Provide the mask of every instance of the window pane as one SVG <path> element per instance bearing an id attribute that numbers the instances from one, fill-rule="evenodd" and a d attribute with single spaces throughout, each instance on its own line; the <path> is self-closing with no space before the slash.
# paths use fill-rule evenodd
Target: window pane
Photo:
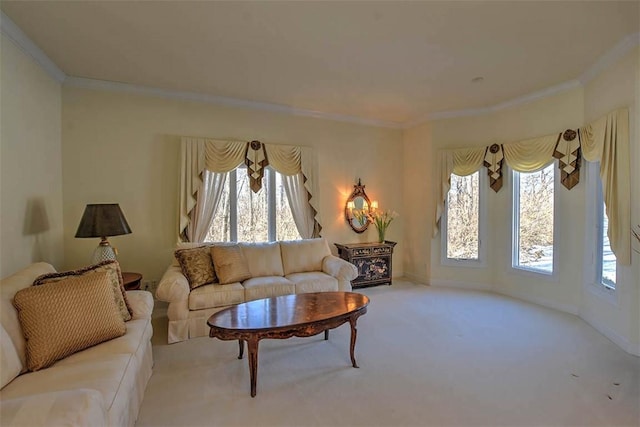
<path id="1" fill-rule="evenodd" d="M 517 256 L 515 260 L 519 266 L 551 273 L 553 269 L 553 252 L 554 208 L 554 162 L 541 171 L 530 173 L 515 173 L 514 177 L 518 180 L 518 208 L 517 212 L 518 217 Z"/>
<path id="2" fill-rule="evenodd" d="M 263 180 L 263 185 L 259 192 L 255 193 L 250 189 L 249 178 L 245 167 L 237 169 L 236 179 L 237 191 L 237 240 L 241 242 L 263 242 L 268 241 L 268 218 L 267 199 L 266 176 Z"/>
<path id="3" fill-rule="evenodd" d="M 616 281 L 616 255 L 612 252 L 607 232 L 608 234 L 608 220 L 604 206 L 603 207 L 603 213 L 601 218 L 602 222 L 602 251 L 601 274 L 602 284 L 608 287 L 615 289 Z"/>
<path id="4" fill-rule="evenodd" d="M 214 218 L 205 240 L 209 242 L 224 242 L 230 240 L 230 208 L 229 204 L 230 202 L 229 177 L 227 177 L 221 200 L 215 213 Z"/>
<path id="5" fill-rule="evenodd" d="M 451 187 L 448 194 L 447 205 L 447 258 L 465 260 L 478 260 L 479 256 L 479 172 L 463 177 L 451 174 Z"/>
<path id="6" fill-rule="evenodd" d="M 282 175 L 275 171 L 275 189 L 276 211 L 276 239 L 281 240 L 296 240 L 301 238 L 295 225 L 284 187 L 282 184 Z"/>

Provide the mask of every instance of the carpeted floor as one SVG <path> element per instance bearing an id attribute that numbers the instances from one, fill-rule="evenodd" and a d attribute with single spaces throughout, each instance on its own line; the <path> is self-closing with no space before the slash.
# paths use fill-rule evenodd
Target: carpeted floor
<path id="1" fill-rule="evenodd" d="M 257 396 L 250 398 L 247 359 L 237 360 L 237 343 L 204 337 L 170 345 L 166 344 L 166 304 L 157 301 L 154 313 L 154 372 L 148 386 L 136 426 L 308 426 L 465 426 L 476 425 L 497 426 L 542 425 L 585 426 L 640 425 L 640 359 L 626 353 L 576 316 L 490 293 L 428 287 L 395 280 L 394 285 L 360 290 L 371 298 L 368 313 L 359 319 L 356 356 L 360 369 L 351 368 L 349 358 L 349 327 L 347 323 L 331 332 L 329 341 L 323 341 L 323 335 L 285 340 L 264 340 L 260 342 Z"/>

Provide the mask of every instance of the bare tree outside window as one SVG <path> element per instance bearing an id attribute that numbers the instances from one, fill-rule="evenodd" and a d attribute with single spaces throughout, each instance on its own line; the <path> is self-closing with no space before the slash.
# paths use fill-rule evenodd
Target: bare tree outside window
<path id="1" fill-rule="evenodd" d="M 538 172 L 528 173 L 514 172 L 514 186 L 515 184 L 514 199 L 517 206 L 513 212 L 517 215 L 515 219 L 517 238 L 517 254 L 514 258 L 516 265 L 536 270 L 541 270 L 549 273 L 553 271 L 554 231 L 554 173 L 555 165 L 553 163 Z"/>
<path id="2" fill-rule="evenodd" d="M 269 167 L 265 171 L 262 187 L 258 193 L 251 192 L 246 167 L 240 166 L 233 172 L 229 174 L 221 200 L 217 209 L 206 240 L 214 242 L 232 241 L 234 235 L 237 241 L 250 242 L 263 242 L 273 240 L 293 240 L 301 238 L 297 230 L 283 185 L 281 175 Z M 274 236 L 270 236 L 270 231 L 275 232 Z"/>
<path id="3" fill-rule="evenodd" d="M 479 171 L 467 176 L 451 175 L 451 186 L 448 194 L 447 205 L 447 258 L 461 260 L 477 260 L 479 256 Z"/>

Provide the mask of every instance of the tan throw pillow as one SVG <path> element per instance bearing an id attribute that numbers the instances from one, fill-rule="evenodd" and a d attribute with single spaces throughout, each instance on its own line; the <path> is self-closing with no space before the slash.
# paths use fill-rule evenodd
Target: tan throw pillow
<path id="1" fill-rule="evenodd" d="M 107 272 L 112 289 L 115 302 L 125 322 L 131 320 L 133 312 L 130 307 L 128 301 L 120 267 L 118 262 L 114 260 L 109 260 L 90 266 L 75 270 L 45 274 L 37 277 L 33 284 L 36 286 L 48 283 L 60 281 L 71 276 L 81 276 L 95 272 Z"/>
<path id="2" fill-rule="evenodd" d="M 211 253 L 216 274 L 221 284 L 226 284 L 243 281 L 252 277 L 248 267 L 247 263 L 241 248 L 236 244 L 228 245 L 214 245 L 211 249 Z"/>
<path id="3" fill-rule="evenodd" d="M 210 246 L 195 247 L 197 248 L 180 249 L 175 251 L 175 256 L 179 263 L 182 271 L 189 281 L 190 289 L 194 289 L 207 284 L 216 283 L 217 279 L 211 255 Z"/>
<path id="4" fill-rule="evenodd" d="M 94 272 L 79 276 L 72 276 L 56 283 L 48 283 L 23 289 L 16 293 L 14 302 L 26 341 L 27 370 L 34 371 L 48 367 L 56 361 L 84 349 L 125 334 L 126 327 L 114 300 L 111 282 L 108 272 Z"/>

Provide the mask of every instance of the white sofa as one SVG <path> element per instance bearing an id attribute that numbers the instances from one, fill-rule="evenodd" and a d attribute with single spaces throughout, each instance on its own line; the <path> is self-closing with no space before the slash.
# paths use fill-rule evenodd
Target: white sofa
<path id="1" fill-rule="evenodd" d="M 151 375 L 153 362 L 151 342 L 152 331 L 151 316 L 154 302 L 151 293 L 144 291 L 128 291 L 127 296 L 133 315 L 132 319 L 126 323 L 126 333 L 122 336 L 83 350 L 56 362 L 50 367 L 33 372 L 24 372 L 12 378 L 6 378 L 7 372 L 2 372 L 3 382 L 10 380 L 0 391 L 1 426 L 61 426 L 65 425 L 102 426 L 133 426 L 136 421 L 147 383 Z M 2 337 L 0 344 L 3 369 L 8 357 L 17 352 L 22 367 L 26 366 L 25 359 L 25 344 L 16 310 L 11 303 L 16 292 L 31 285 L 36 277 L 42 274 L 56 272 L 50 264 L 36 263 L 0 281 Z"/>
<path id="2" fill-rule="evenodd" d="M 183 273 L 177 259 L 170 265 L 158 284 L 156 296 L 159 300 L 169 302 L 167 315 L 169 320 L 168 331 L 168 342 L 173 343 L 196 337 L 208 335 L 209 329 L 205 321 L 214 313 L 232 305 L 248 301 L 282 295 L 328 291 L 352 291 L 351 283 L 358 275 L 356 267 L 346 261 L 331 254 L 328 244 L 324 238 L 264 243 L 239 243 L 251 274 L 251 278 L 241 282 L 226 284 L 209 284 L 191 290 L 187 278 Z M 179 244 L 177 249 L 200 246 L 204 244 Z"/>

